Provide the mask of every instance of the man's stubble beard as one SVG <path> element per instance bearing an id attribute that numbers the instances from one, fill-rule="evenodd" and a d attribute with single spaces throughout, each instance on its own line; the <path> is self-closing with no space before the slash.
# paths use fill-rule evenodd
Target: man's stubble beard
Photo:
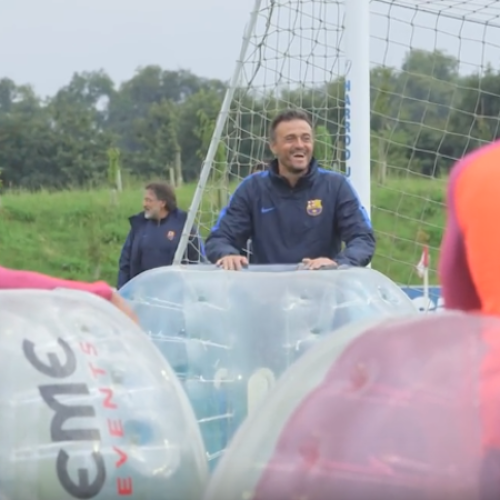
<path id="1" fill-rule="evenodd" d="M 310 161 L 308 161 L 307 165 L 304 167 L 296 167 L 289 163 L 284 163 L 283 166 L 286 171 L 290 174 L 296 176 L 298 176 L 306 174 L 309 168 L 309 165 Z"/>
<path id="2" fill-rule="evenodd" d="M 288 170 L 291 174 L 296 175 L 302 175 L 306 173 L 307 171 L 307 167 L 305 168 L 303 168 L 291 166 Z"/>

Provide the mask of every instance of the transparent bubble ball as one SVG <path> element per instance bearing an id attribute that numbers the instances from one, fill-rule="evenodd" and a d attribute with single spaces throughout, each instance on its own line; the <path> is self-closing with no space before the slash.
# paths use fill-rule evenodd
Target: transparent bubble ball
<path id="1" fill-rule="evenodd" d="M 257 412 L 249 416 L 239 430 L 215 471 L 204 500 L 283 500 L 287 499 L 398 500 L 500 498 L 500 446 L 500 378 L 500 318 L 447 312 L 438 314 L 370 321 L 346 326 L 334 336 L 326 337 L 299 360 L 286 372 Z"/>
<path id="2" fill-rule="evenodd" d="M 211 266 L 199 265 L 161 268 L 142 273 L 119 291 L 129 302 L 138 315 L 142 326 L 179 376 L 193 405 L 204 439 L 211 467 L 215 464 L 242 421 L 257 407 L 284 371 L 325 335 L 333 334 L 344 325 L 366 318 L 418 313 L 410 299 L 397 285 L 377 271 L 357 268 L 326 271 L 306 271 L 286 266 L 252 266 L 249 271 L 227 272 Z"/>
<path id="3" fill-rule="evenodd" d="M 199 498 L 206 485 L 207 473 L 205 453 L 200 432 L 190 404 L 175 374 L 145 334 L 107 301 L 86 293 L 66 290 L 46 291 L 17 290 L 0 292 L 0 346 L 2 373 L 0 388 L 0 498 L 11 500 L 66 500 L 70 498 L 104 500 L 123 498 L 150 500 L 164 499 Z"/>

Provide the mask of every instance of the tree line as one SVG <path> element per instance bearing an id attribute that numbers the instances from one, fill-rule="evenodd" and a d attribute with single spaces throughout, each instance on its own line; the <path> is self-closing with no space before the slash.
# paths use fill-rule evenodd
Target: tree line
<path id="1" fill-rule="evenodd" d="M 57 189 L 100 185 L 114 181 L 112 172 L 118 169 L 140 180 L 163 177 L 174 170 L 177 181 L 191 182 L 198 177 L 227 86 L 224 81 L 204 78 L 186 70 L 165 70 L 158 66 L 140 67 L 129 80 L 117 85 L 104 70 L 74 74 L 70 82 L 49 99 L 38 96 L 30 85 L 17 83 L 6 77 L 0 80 L 0 176 L 3 186 L 35 190 L 41 188 Z M 375 67 L 371 69 L 371 125 L 372 171 L 382 183 L 387 176 L 406 175 L 409 171 L 434 178 L 446 174 L 454 160 L 481 144 L 499 137 L 500 91 L 500 72 L 489 66 L 482 74 L 460 75 L 458 60 L 440 51 L 411 50 L 399 68 Z M 270 119 L 281 109 L 297 105 L 309 111 L 314 119 L 317 137 L 316 155 L 326 166 L 342 169 L 345 155 L 345 102 L 344 81 L 339 78 L 313 87 L 294 86 L 265 93 L 241 88 L 236 91 L 229 119 L 215 157 L 216 161 L 225 165 L 224 171 L 242 176 L 248 173 L 256 161 L 265 160 L 269 155 L 265 139 Z"/>

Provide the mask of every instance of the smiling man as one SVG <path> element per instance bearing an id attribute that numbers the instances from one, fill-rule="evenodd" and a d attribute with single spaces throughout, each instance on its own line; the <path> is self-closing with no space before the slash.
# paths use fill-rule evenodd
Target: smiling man
<path id="1" fill-rule="evenodd" d="M 147 185 L 145 189 L 143 203 L 143 212 L 129 218 L 131 228 L 121 252 L 119 263 L 119 271 L 117 287 L 121 288 L 134 277 L 145 271 L 160 267 L 172 265 L 186 219 L 188 214 L 178 208 L 175 192 L 169 184 L 161 182 L 154 182 Z M 183 263 L 195 264 L 204 260 L 203 242 L 199 236 L 197 230 L 193 228 Z"/>
<path id="2" fill-rule="evenodd" d="M 278 264 L 303 263 L 306 268 L 313 269 L 335 265 L 365 266 L 371 262 L 375 248 L 375 238 L 366 212 L 360 203 L 357 195 L 345 177 L 338 173 L 321 169 L 313 157 L 314 140 L 311 120 L 305 111 L 298 110 L 288 110 L 279 114 L 272 122 L 270 133 L 270 147 L 275 157 L 267 170 L 255 173 L 243 180 L 232 196 L 227 207 L 223 209 L 206 242 L 206 254 L 208 259 L 227 270 L 238 270 L 248 264 L 248 259 L 241 254 L 248 240 L 252 239 L 252 264 Z"/>

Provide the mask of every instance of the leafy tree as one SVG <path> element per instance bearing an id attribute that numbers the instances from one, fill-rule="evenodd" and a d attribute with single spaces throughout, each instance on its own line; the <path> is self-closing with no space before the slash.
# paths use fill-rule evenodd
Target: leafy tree
<path id="1" fill-rule="evenodd" d="M 29 189 L 58 189 L 73 186 L 94 186 L 109 182 L 109 149 L 119 148 L 122 171 L 142 180 L 168 176 L 168 171 L 174 164 L 177 179 L 189 182 L 197 179 L 211 139 L 226 87 L 225 82 L 200 77 L 187 70 L 168 70 L 151 65 L 138 69 L 129 80 L 117 86 L 104 70 L 76 73 L 53 97 L 41 99 L 30 85 L 17 83 L 7 77 L 0 78 L 0 164 L 4 186 Z M 409 50 L 399 68 L 375 67 L 371 69 L 371 137 L 372 169 L 378 180 L 383 183 L 387 177 L 412 174 L 436 177 L 447 173 L 454 160 L 480 145 L 500 137 L 500 70 L 489 66 L 483 73 L 460 75 L 458 60 L 442 51 Z M 267 140 L 269 120 L 284 107 L 297 106 L 309 111 L 317 125 L 315 154 L 324 165 L 342 169 L 345 131 L 345 82 L 341 77 L 317 86 L 277 89 L 254 95 L 246 89 L 237 90 L 239 113 L 238 120 L 229 120 L 224 129 L 224 141 L 217 147 L 213 183 L 221 188 L 214 203 L 225 204 L 222 194 L 231 175 L 246 176 L 255 161 L 266 161 L 269 155 Z"/>
<path id="2" fill-rule="evenodd" d="M 331 169 L 333 165 L 333 145 L 332 138 L 329 131 L 326 127 L 321 125 L 316 127 L 315 132 L 315 136 L 314 155 L 317 160 L 323 167 L 327 169 Z"/>
<path id="3" fill-rule="evenodd" d="M 227 159 L 227 149 L 224 141 L 219 141 L 213 160 L 211 172 L 211 182 L 213 185 L 213 189 L 217 197 L 216 203 L 219 210 L 227 203 L 228 166 Z M 212 140 L 215 127 L 215 121 L 210 119 L 204 111 L 200 110 L 198 114 L 199 124 L 196 129 L 196 133 L 201 142 L 201 147 L 197 152 L 200 159 L 204 161 Z"/>

